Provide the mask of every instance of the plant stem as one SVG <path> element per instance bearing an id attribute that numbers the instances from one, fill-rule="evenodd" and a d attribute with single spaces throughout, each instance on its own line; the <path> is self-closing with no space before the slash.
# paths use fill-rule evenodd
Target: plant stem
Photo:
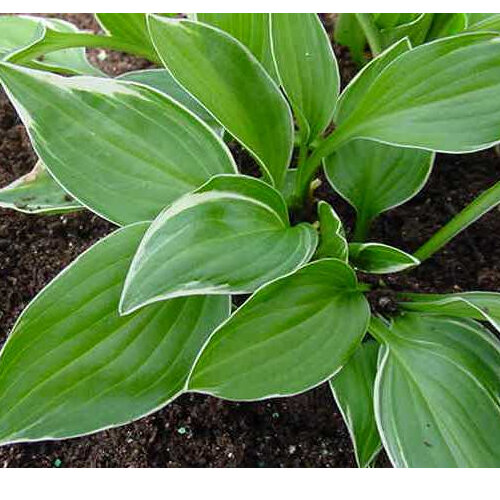
<path id="1" fill-rule="evenodd" d="M 303 204 L 309 192 L 309 187 L 314 175 L 321 164 L 322 159 L 333 152 L 344 143 L 347 137 L 343 132 L 346 128 L 339 128 L 330 135 L 319 142 L 318 146 L 313 151 L 310 156 L 305 158 L 302 164 L 298 165 L 295 189 L 295 198 L 299 204 Z"/>
<path id="2" fill-rule="evenodd" d="M 375 24 L 371 13 L 356 13 L 355 15 L 364 32 L 371 50 L 373 56 L 377 56 L 383 50 L 382 43 L 379 30 Z"/>
<path id="3" fill-rule="evenodd" d="M 358 242 L 363 242 L 367 239 L 369 232 L 373 219 L 373 218 L 365 215 L 367 214 L 362 211 L 360 215 L 359 212 L 357 215 L 353 237 L 353 241 Z"/>
<path id="4" fill-rule="evenodd" d="M 415 257 L 422 261 L 428 258 L 440 249 L 458 234 L 490 210 L 500 204 L 500 180 L 498 182 L 478 196 L 475 200 L 468 205 L 437 232 L 413 254 Z"/>
<path id="5" fill-rule="evenodd" d="M 9 62 L 19 64 L 30 61 L 48 53 L 63 49 L 83 47 L 104 48 L 131 53 L 148 59 L 154 62 L 159 62 L 158 58 L 152 51 L 117 37 L 92 34 L 88 33 L 60 33 L 51 31 L 49 35 L 40 41 L 17 52 L 12 54 L 7 60 Z"/>
<path id="6" fill-rule="evenodd" d="M 372 315 L 370 319 L 370 322 L 368 327 L 368 331 L 380 344 L 384 344 L 388 337 L 392 336 L 392 332 L 386 325 L 384 321 L 379 317 Z"/>

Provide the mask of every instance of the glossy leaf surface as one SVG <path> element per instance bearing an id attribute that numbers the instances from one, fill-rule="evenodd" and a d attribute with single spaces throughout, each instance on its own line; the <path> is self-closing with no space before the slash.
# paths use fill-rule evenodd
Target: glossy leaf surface
<path id="1" fill-rule="evenodd" d="M 396 145 L 416 147 L 445 152 L 466 152 L 487 148 L 500 140 L 500 102 L 496 97 L 500 90 L 500 46 L 496 35 L 488 33 L 473 33 L 454 36 L 422 45 L 400 56 L 384 70 L 365 94 L 356 109 L 337 130 L 337 138 L 369 138 Z"/>
<path id="2" fill-rule="evenodd" d="M 69 22 L 60 19 L 15 15 L 0 16 L 0 59 L 6 57 L 10 54 L 28 46 L 33 43 L 42 39 L 47 29 L 62 33 L 77 33 L 79 30 Z M 99 76 L 104 74 L 88 62 L 84 48 L 69 48 L 46 54 L 43 60 L 30 61 L 29 65 L 36 68 L 71 74 L 85 74 Z"/>
<path id="3" fill-rule="evenodd" d="M 167 205 L 182 195 L 200 186 L 214 174 L 235 172 L 235 165 L 227 148 L 209 128 L 192 114 L 164 95 L 139 85 L 105 78 L 83 77 L 68 78 L 6 64 L 0 64 L 0 78 L 30 135 L 34 148 L 51 173 L 75 198 L 95 212 L 114 222 L 122 225 L 136 221 L 152 219 Z"/>
<path id="4" fill-rule="evenodd" d="M 359 467 L 368 467 L 377 455 L 381 447 L 381 443 L 376 424 L 373 403 L 374 385 L 377 368 L 379 345 L 373 341 L 369 341 L 360 345 L 356 351 L 339 373 L 330 380 L 330 385 L 336 402 L 342 414 L 345 423 L 348 428 L 354 448 L 357 463 Z"/>
<path id="5" fill-rule="evenodd" d="M 118 316 L 118 301 L 127 269 L 147 225 L 140 223 L 119 230 L 92 247 L 67 268 L 42 291 L 22 314 L 2 351 L 0 358 L 0 442 L 66 438 L 125 423 L 158 409 L 183 391 L 191 366 L 209 334 L 228 315 L 229 303 L 228 296 L 182 298 L 149 307 L 125 318 Z"/>
<path id="6" fill-rule="evenodd" d="M 359 218 L 367 220 L 372 219 L 380 213 L 403 203 L 411 198 L 420 191 L 425 184 L 432 170 L 434 155 L 429 151 L 396 147 L 367 140 L 357 139 L 344 145 L 337 151 L 324 160 L 325 172 L 330 183 L 335 190 L 355 208 Z"/>
<path id="7" fill-rule="evenodd" d="M 41 162 L 38 162 L 35 166 L 32 171 L 16 180 L 8 185 L 0 189 L 0 206 L 4 208 L 10 208 L 25 213 L 42 214 L 69 212 L 84 208 L 76 201 L 54 180 Z"/>
<path id="8" fill-rule="evenodd" d="M 337 258 L 347 263 L 348 253 L 348 244 L 346 240 L 344 231 L 341 220 L 330 205 L 327 202 L 321 201 L 318 204 L 318 213 L 320 228 L 320 238 L 318 247 L 316 253 L 316 258 Z"/>
<path id="9" fill-rule="evenodd" d="M 206 294 L 249 293 L 270 280 L 294 270 L 309 260 L 314 252 L 317 241 L 316 231 L 311 225 L 304 223 L 290 228 L 284 202 L 280 194 L 268 185 L 254 178 L 242 176 L 216 177 L 196 192 L 183 197 L 162 212 L 153 223 L 143 239 L 131 266 L 125 285 L 120 309 L 126 314 L 146 304 L 179 296 Z"/>
<path id="10" fill-rule="evenodd" d="M 302 135 L 302 141 L 306 143 L 313 140 L 324 131 L 332 119 L 339 91 L 339 73 L 336 60 L 327 34 L 316 14 L 271 13 L 271 31 L 273 51 L 280 81 L 295 113 Z"/>
<path id="11" fill-rule="evenodd" d="M 204 349 L 194 368 L 189 384 L 191 390 L 207 393 L 231 400 L 254 400 L 269 397 L 291 395 L 310 389 L 330 377 L 344 364 L 359 344 L 365 333 L 369 315 L 369 307 L 362 293 L 358 290 L 355 274 L 348 265 L 336 259 L 325 259 L 306 265 L 295 272 L 265 285 L 261 288 L 223 324 L 216 330 Z"/>
<path id="12" fill-rule="evenodd" d="M 157 50 L 165 65 L 178 81 L 206 107 L 218 120 L 222 126 L 254 155 L 261 167 L 266 178 L 279 188 L 284 184 L 285 173 L 290 161 L 293 142 L 293 127 L 291 114 L 287 103 L 277 86 L 251 52 L 235 39 L 223 31 L 204 24 L 186 20 L 169 20 L 155 16 L 150 16 L 151 34 Z"/>
<path id="13" fill-rule="evenodd" d="M 399 249 L 384 244 L 376 243 L 349 243 L 349 259 L 352 265 L 357 269 L 364 272 L 378 274 L 399 272 L 416 266 L 420 263 L 418 259 L 407 253 Z"/>
<path id="14" fill-rule="evenodd" d="M 228 33 L 246 46 L 261 63 L 269 74 L 276 81 L 278 81 L 275 65 L 271 50 L 269 25 L 270 27 L 270 15 L 266 13 L 198 13 L 195 18 L 201 22 L 214 26 Z"/>
<path id="15" fill-rule="evenodd" d="M 398 467 L 498 467 L 500 463 L 500 443 L 495 437 L 500 427 L 500 409 L 499 405 L 500 383 L 500 353 L 498 340 L 476 322 L 455 320 L 445 317 L 427 317 L 415 314 L 407 314 L 396 319 L 391 330 L 384 330 L 383 339 L 388 347 L 377 375 L 375 390 L 375 411 L 379 430 L 386 450 L 394 465 Z"/>

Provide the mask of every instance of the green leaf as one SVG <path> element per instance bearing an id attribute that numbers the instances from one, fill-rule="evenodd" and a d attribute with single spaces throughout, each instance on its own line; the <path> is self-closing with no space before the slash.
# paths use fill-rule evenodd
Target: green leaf
<path id="1" fill-rule="evenodd" d="M 474 33 L 459 35 L 428 43 L 403 54 L 386 67 L 366 93 L 355 110 L 331 138 L 337 144 L 353 138 L 368 138 L 397 145 L 454 153 L 475 151 L 489 147 L 500 140 L 500 102 L 497 98 L 500 88 L 500 45 L 495 34 L 488 33 Z"/>
<path id="2" fill-rule="evenodd" d="M 99 23 L 109 35 L 129 42 L 136 46 L 145 48 L 144 50 L 153 54 L 156 52 L 151 41 L 147 25 L 146 14 L 142 13 L 97 13 L 95 15 Z"/>
<path id="3" fill-rule="evenodd" d="M 289 168 L 286 173 L 285 181 L 281 190 L 281 193 L 288 207 L 293 207 L 296 201 L 295 193 L 295 189 L 297 178 L 297 168 Z"/>
<path id="4" fill-rule="evenodd" d="M 200 186 L 214 174 L 234 172 L 236 168 L 227 148 L 209 128 L 191 113 L 163 94 L 138 84 L 105 78 L 83 77 L 67 78 L 3 63 L 0 66 L 0 78 L 30 135 L 34 148 L 51 173 L 78 201 L 109 220 L 122 225 L 136 221 L 152 219 L 167 205 L 182 195 Z"/>
<path id="5" fill-rule="evenodd" d="M 457 34 L 465 30 L 467 23 L 467 18 L 466 14 L 460 13 L 434 13 L 432 23 L 429 32 L 427 33 L 426 40 L 429 41 Z"/>
<path id="6" fill-rule="evenodd" d="M 500 467 L 500 441 L 496 438 L 500 424 L 500 350 L 498 340 L 474 321 L 455 320 L 445 317 L 427 317 L 415 314 L 407 314 L 397 318 L 391 329 L 384 328 L 375 330 L 388 347 L 377 375 L 375 390 L 375 412 L 379 431 L 386 450 L 393 464 L 398 467 Z"/>
<path id="7" fill-rule="evenodd" d="M 348 265 L 336 259 L 324 259 L 302 267 L 294 273 L 276 280 L 263 286 L 212 335 L 196 364 L 189 382 L 189 389 L 233 400 L 251 400 L 296 394 L 307 390 L 330 378 L 352 355 L 365 333 L 369 316 L 369 305 L 359 290 L 354 272 Z"/>
<path id="8" fill-rule="evenodd" d="M 182 392 L 196 356 L 211 332 L 230 313 L 228 296 L 183 298 L 152 306 L 125 318 L 118 316 L 118 303 L 123 281 L 134 252 L 147 227 L 146 223 L 139 223 L 119 230 L 92 247 L 67 268 L 42 291 L 21 315 L 0 355 L 0 443 L 67 438 L 126 423 L 162 407 Z"/>
<path id="9" fill-rule="evenodd" d="M 334 120 L 338 127 L 357 107 L 364 96 L 382 71 L 400 55 L 410 50 L 411 46 L 407 38 L 405 38 L 395 43 L 369 62 L 353 79 L 343 91 L 338 101 L 334 116 Z"/>
<path id="10" fill-rule="evenodd" d="M 273 79 L 278 82 L 275 64 L 271 51 L 270 28 L 269 18 L 271 14 L 265 13 L 198 13 L 195 20 L 214 26 L 228 33 L 245 45 L 260 62 Z"/>
<path id="11" fill-rule="evenodd" d="M 360 345 L 354 354 L 340 372 L 329 381 L 337 405 L 342 414 L 345 423 L 349 431 L 354 448 L 357 463 L 359 467 L 368 467 L 376 457 L 382 446 L 376 425 L 373 403 L 374 383 L 377 370 L 377 364 L 379 345 L 373 341 L 369 341 Z"/>
<path id="12" fill-rule="evenodd" d="M 331 206 L 325 201 L 318 202 L 318 213 L 320 228 L 320 238 L 318 247 L 316 253 L 316 258 L 323 258 L 327 257 L 336 258 L 347 263 L 348 253 L 348 246 L 341 220 Z"/>
<path id="13" fill-rule="evenodd" d="M 279 89 L 262 66 L 246 47 L 223 31 L 204 24 L 186 20 L 171 20 L 151 15 L 150 20 L 151 36 L 159 54 L 165 65 L 177 80 L 216 117 L 223 127 L 254 155 L 260 165 L 267 180 L 272 182 L 277 188 L 281 188 L 284 182 L 285 174 L 290 161 L 293 144 L 293 124 L 289 107 Z"/>
<path id="14" fill-rule="evenodd" d="M 127 314 L 146 304 L 179 296 L 207 294 L 248 293 L 270 280 L 293 271 L 310 259 L 316 247 L 317 235 L 313 227 L 305 223 L 290 227 L 287 217 L 284 201 L 279 193 L 263 182 L 255 178 L 234 175 L 214 178 L 196 192 L 184 196 L 162 212 L 153 223 L 143 239 L 131 266 L 124 288 L 120 309 L 122 313 Z"/>
<path id="15" fill-rule="evenodd" d="M 70 23 L 63 20 L 52 18 L 51 19 L 31 16 L 0 15 L 0 59 L 6 57 L 15 52 L 43 39 L 47 29 L 62 33 L 79 33 L 78 29 Z M 45 55 L 44 59 L 31 61 L 29 65 L 40 69 L 71 74 L 85 74 L 99 76 L 104 74 L 88 62 L 84 48 L 71 48 L 54 52 Z"/>
<path id="16" fill-rule="evenodd" d="M 306 143 L 311 142 L 321 134 L 331 122 L 339 92 L 340 78 L 336 59 L 331 46 L 328 36 L 316 14 L 271 13 L 271 31 L 273 51 L 280 81 L 295 113 L 302 135 L 302 141 Z"/>
<path id="17" fill-rule="evenodd" d="M 418 19 L 422 15 L 418 13 L 374 13 L 373 16 L 376 24 L 380 29 L 384 29 L 393 28 L 400 26 L 407 25 Z"/>
<path id="18" fill-rule="evenodd" d="M 397 13 L 398 19 L 392 18 L 390 23 L 384 28 L 380 29 L 380 36 L 384 47 L 388 47 L 395 42 L 403 38 L 408 37 L 411 42 L 414 46 L 422 44 L 425 40 L 427 34 L 432 23 L 434 14 L 430 13 L 422 13 L 420 14 L 403 14 L 403 17 L 398 17 L 401 15 Z M 381 14 L 377 19 L 377 24 L 381 22 L 381 17 L 386 14 Z M 392 14 L 387 14 L 390 16 L 395 16 Z M 394 22 L 398 23 L 390 26 Z M 402 24 L 398 22 L 402 20 Z"/>
<path id="19" fill-rule="evenodd" d="M 478 291 L 480 292 L 470 292 L 450 294 L 403 294 L 403 298 L 410 301 L 399 303 L 404 309 L 423 312 L 427 314 L 431 313 L 464 318 L 471 318 L 482 321 L 487 321 L 500 332 L 500 293 Z"/>
<path id="20" fill-rule="evenodd" d="M 339 13 L 335 24 L 334 37 L 336 42 L 349 48 L 350 55 L 354 62 L 360 66 L 364 65 L 366 61 L 365 47 L 367 43 L 365 35 L 354 13 Z"/>
<path id="21" fill-rule="evenodd" d="M 356 139 L 341 146 L 331 155 L 324 159 L 324 167 L 327 178 L 334 189 L 356 209 L 358 220 L 357 227 L 361 225 L 369 226 L 370 222 L 380 213 L 403 203 L 417 194 L 424 185 L 431 172 L 434 156 L 427 151 L 397 147 L 360 139 Z M 402 54 L 411 49 L 407 39 L 403 39 L 392 46 L 371 61 L 353 80 L 344 91 L 340 97 L 336 112 L 335 120 L 338 126 L 348 119 L 373 84 L 380 72 Z"/>
<path id="22" fill-rule="evenodd" d="M 76 201 L 52 178 L 42 162 L 38 161 L 32 171 L 11 183 L 0 190 L 0 206 L 4 208 L 8 208 L 16 210 L 20 212 L 31 214 L 49 214 L 71 212 L 82 208 L 82 205 Z"/>
<path id="23" fill-rule="evenodd" d="M 349 259 L 352 265 L 359 271 L 376 274 L 394 273 L 402 271 L 419 265 L 420 261 L 411 255 L 399 249 L 384 244 L 376 243 L 349 243 Z"/>
<path id="24" fill-rule="evenodd" d="M 218 135 L 222 135 L 223 129 L 211 114 L 190 94 L 179 84 L 167 70 L 159 69 L 148 69 L 129 72 L 121 75 L 116 79 L 140 83 L 146 85 L 167 95 L 190 110 L 211 127 Z"/>
<path id="25" fill-rule="evenodd" d="M 466 14 L 468 18 L 468 22 L 467 31 L 471 32 L 484 31 L 493 31 L 500 32 L 500 13 L 492 13 L 488 14 L 486 13 L 484 14 Z"/>
<path id="26" fill-rule="evenodd" d="M 429 151 L 397 147 L 371 141 L 357 139 L 343 145 L 334 153 L 324 159 L 324 168 L 328 181 L 335 190 L 355 208 L 359 221 L 370 221 L 380 213 L 404 203 L 417 194 L 424 186 L 431 172 L 434 160 L 434 154 Z"/>
<path id="27" fill-rule="evenodd" d="M 87 32 L 63 32 L 53 29 L 49 26 L 42 26 L 39 31 L 39 35 L 33 43 L 10 54 L 7 58 L 9 62 L 34 67 L 38 67 L 36 60 L 41 58 L 45 58 L 55 52 L 84 47 L 91 48 L 104 48 L 112 50 L 131 53 L 137 56 L 149 59 L 152 62 L 159 63 L 159 59 L 148 43 L 146 46 L 143 44 L 138 45 L 128 39 L 117 36 L 99 35 Z M 85 70 L 85 74 L 90 73 Z"/>

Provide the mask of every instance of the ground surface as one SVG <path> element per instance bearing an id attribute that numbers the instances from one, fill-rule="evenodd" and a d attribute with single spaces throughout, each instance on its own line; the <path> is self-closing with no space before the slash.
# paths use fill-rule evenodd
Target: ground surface
<path id="1" fill-rule="evenodd" d="M 0 448 L 0 467 L 123 467 L 130 466 L 153 467 L 182 466 L 325 467 L 353 467 L 355 463 L 347 431 L 327 386 L 323 386 L 300 396 L 251 404 L 230 403 L 199 395 L 186 395 L 156 414 L 121 428 L 67 441 L 17 445 Z M 19 313 L 45 284 L 80 253 L 101 237 L 113 230 L 113 226 L 87 211 L 65 216 L 27 216 L 0 209 L 0 343 L 4 340 Z M 440 155 L 430 180 L 424 190 L 410 202 L 381 216 L 374 226 L 371 239 L 388 243 L 409 251 L 414 250 L 454 214 L 500 177 L 500 158 L 492 150 L 464 156 Z M 500 291 L 500 215 L 495 209 L 457 238 L 437 255 L 412 272 L 388 277 L 385 281 L 397 290 L 446 292 L 479 289 Z M 4 94 L 0 92 L 0 187 L 30 170 L 36 161 L 20 122 Z M 146 67 L 147 63 L 119 54 L 111 54 L 103 61 L 93 51 L 90 57 L 111 75 Z M 324 184 L 317 193 L 331 202 L 349 226 L 353 220 L 353 211 Z M 345 50 L 335 46 L 345 81 L 353 75 L 354 69 Z M 91 16 L 70 14 L 66 18 L 89 30 L 97 28 Z M 248 166 L 248 158 L 238 149 L 236 159 Z M 378 465 L 388 465 L 383 456 Z M 326 18 L 327 24 L 331 28 L 331 18 Z"/>

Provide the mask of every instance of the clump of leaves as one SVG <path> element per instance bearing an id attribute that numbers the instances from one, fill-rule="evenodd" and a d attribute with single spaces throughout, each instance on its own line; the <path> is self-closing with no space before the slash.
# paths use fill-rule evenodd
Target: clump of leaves
<path id="1" fill-rule="evenodd" d="M 99 15 L 109 35 L 58 32 L 44 23 L 36 41 L 8 52 L 0 66 L 0 80 L 24 123 L 41 162 L 36 175 L 49 186 L 33 205 L 42 211 L 86 207 L 122 227 L 90 248 L 48 285 L 21 314 L 0 356 L 0 441 L 4 443 L 72 437 L 119 425 L 153 412 L 187 390 L 246 402 L 301 393 L 328 380 L 350 430 L 359 466 L 370 466 L 383 444 L 395 467 L 499 466 L 500 442 L 492 438 L 500 430 L 500 344 L 489 328 L 500 329 L 500 295 L 478 292 L 448 295 L 401 295 L 395 315 L 371 312 L 366 296 L 370 286 L 359 281 L 355 270 L 378 274 L 409 270 L 500 201 L 499 184 L 473 202 L 414 255 L 366 239 L 371 221 L 380 213 L 408 200 L 420 190 L 431 171 L 435 151 L 465 153 L 490 147 L 500 141 L 500 44 L 496 33 L 465 33 L 412 48 L 407 37 L 398 41 L 371 61 L 339 96 L 339 70 L 327 35 L 315 14 L 202 14 L 191 20 L 139 15 Z M 94 76 L 62 77 L 39 67 L 38 55 L 89 45 L 129 49 L 163 63 L 167 69 L 136 72 L 116 79 Z M 353 241 L 348 242 L 341 221 L 329 204 L 320 200 L 315 213 L 311 187 L 322 165 L 333 188 L 356 208 L 358 219 Z M 251 153 L 261 168 L 261 180 L 240 173 L 223 138 L 232 137 Z M 15 209 L 19 183 L 0 192 Z M 231 309 L 231 296 L 252 294 L 242 306 Z M 297 163 L 290 161 L 296 143 Z"/>
<path id="2" fill-rule="evenodd" d="M 413 46 L 419 45 L 430 41 L 464 32 L 500 32 L 500 14 L 486 13 L 383 13 L 376 14 L 365 13 L 343 13 L 338 16 L 335 31 L 335 38 L 337 42 L 348 47 L 354 61 L 361 65 L 367 64 L 367 45 L 374 56 L 403 38 L 408 37 Z"/>

